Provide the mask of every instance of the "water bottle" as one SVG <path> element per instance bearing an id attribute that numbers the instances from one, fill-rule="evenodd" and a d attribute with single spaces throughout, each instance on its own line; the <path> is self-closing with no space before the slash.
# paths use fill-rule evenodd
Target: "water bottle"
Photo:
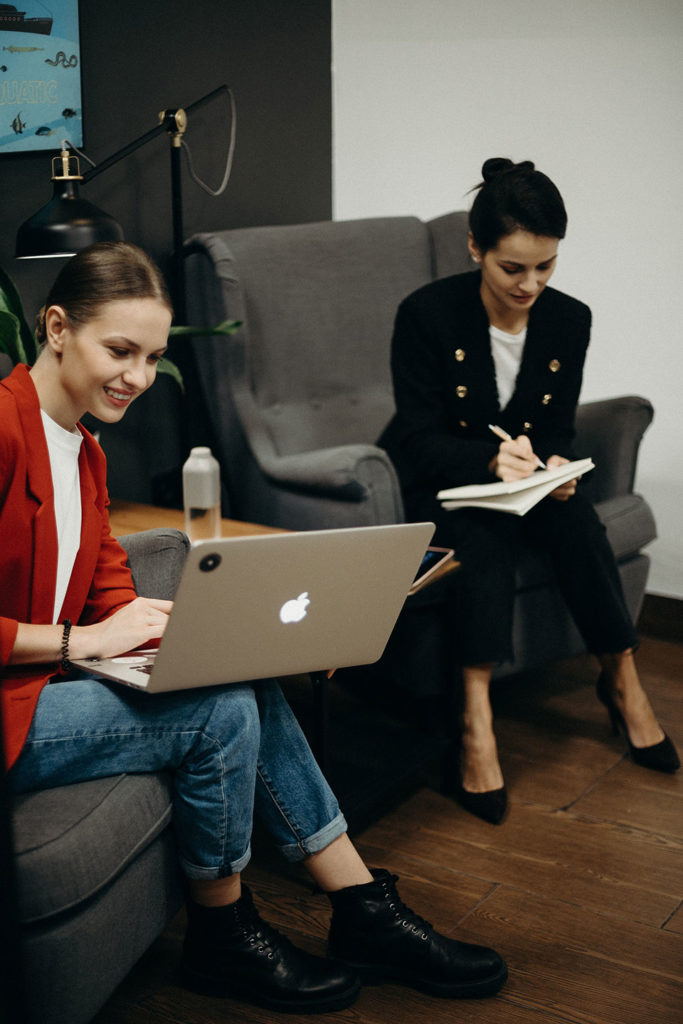
<path id="1" fill-rule="evenodd" d="M 182 468 L 185 529 L 191 543 L 221 537 L 221 531 L 220 468 L 209 447 L 194 447 Z"/>

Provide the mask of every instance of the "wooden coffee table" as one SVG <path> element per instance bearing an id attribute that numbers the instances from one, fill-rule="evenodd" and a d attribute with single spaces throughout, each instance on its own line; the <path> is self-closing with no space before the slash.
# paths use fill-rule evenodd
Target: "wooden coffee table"
<path id="1" fill-rule="evenodd" d="M 184 514 L 182 510 L 166 508 L 113 498 L 110 505 L 109 516 L 112 533 L 117 537 L 159 527 L 171 527 L 184 530 Z M 230 519 L 222 519 L 222 536 L 227 537 L 236 537 L 261 534 L 284 532 L 273 527 Z"/>

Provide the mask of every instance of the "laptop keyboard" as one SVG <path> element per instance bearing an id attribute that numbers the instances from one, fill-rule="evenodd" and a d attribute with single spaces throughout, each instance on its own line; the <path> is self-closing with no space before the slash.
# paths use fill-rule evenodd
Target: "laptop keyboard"
<path id="1" fill-rule="evenodd" d="M 136 666 L 134 670 L 143 674 L 150 675 L 153 667 L 153 660 L 144 665 L 140 666 Z"/>

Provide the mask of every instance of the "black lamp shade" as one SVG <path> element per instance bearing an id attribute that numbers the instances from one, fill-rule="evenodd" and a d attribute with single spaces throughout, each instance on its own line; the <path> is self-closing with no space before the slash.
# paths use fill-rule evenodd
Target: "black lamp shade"
<path id="1" fill-rule="evenodd" d="M 114 219 L 86 200 L 79 196 L 77 183 L 73 180 L 55 181 L 53 198 L 19 228 L 16 244 L 16 258 L 23 258 L 73 255 L 95 242 L 124 240 L 123 228 Z"/>

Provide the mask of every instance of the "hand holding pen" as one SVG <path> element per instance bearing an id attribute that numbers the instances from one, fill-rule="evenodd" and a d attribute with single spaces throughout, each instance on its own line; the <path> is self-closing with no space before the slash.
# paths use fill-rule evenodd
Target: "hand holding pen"
<path id="1" fill-rule="evenodd" d="M 506 482 L 527 477 L 540 468 L 545 469 L 545 465 L 534 452 L 529 438 L 524 434 L 514 439 L 501 427 L 489 423 L 489 428 L 502 442 L 498 452 L 490 464 L 490 468 L 493 473 Z"/>

